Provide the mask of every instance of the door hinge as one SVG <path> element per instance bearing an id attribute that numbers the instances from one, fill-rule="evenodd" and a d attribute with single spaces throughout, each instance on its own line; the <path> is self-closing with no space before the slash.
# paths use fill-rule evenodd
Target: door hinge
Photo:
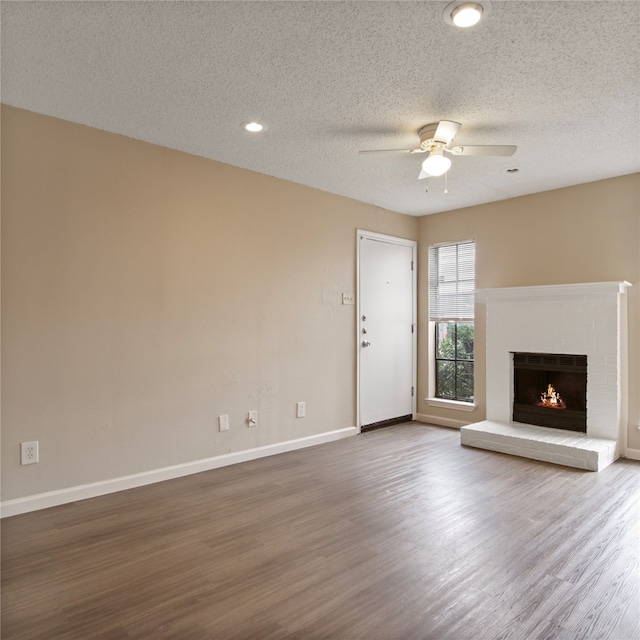
<path id="1" fill-rule="evenodd" d="M 414 388 L 412 385 L 411 390 L 411 397 L 414 397 Z"/>
<path id="2" fill-rule="evenodd" d="M 414 331 L 414 329 L 415 327 L 413 323 L 411 326 L 411 332 L 413 335 Z"/>
<path id="3" fill-rule="evenodd" d="M 415 270 L 414 269 L 414 262 L 412 259 L 411 264 L 411 271 Z"/>

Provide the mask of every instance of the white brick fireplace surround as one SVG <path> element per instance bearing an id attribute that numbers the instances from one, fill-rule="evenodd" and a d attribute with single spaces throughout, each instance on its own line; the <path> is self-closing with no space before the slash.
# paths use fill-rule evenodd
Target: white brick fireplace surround
<path id="1" fill-rule="evenodd" d="M 486 420 L 460 428 L 462 444 L 594 471 L 602 469 L 619 457 L 626 442 L 626 419 L 627 403 L 626 374 L 627 344 L 626 299 L 627 281 L 478 290 L 476 294 L 477 303 L 486 307 L 486 389 L 487 399 Z M 582 433 L 516 423 L 512 421 L 513 385 L 513 356 L 515 352 L 587 355 L 587 433 Z"/>

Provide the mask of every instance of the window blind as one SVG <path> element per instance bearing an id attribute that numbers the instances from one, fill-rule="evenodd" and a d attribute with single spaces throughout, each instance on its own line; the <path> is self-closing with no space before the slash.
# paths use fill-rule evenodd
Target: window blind
<path id="1" fill-rule="evenodd" d="M 471 321 L 474 317 L 475 265 L 475 244 L 472 240 L 459 243 L 442 245 L 436 245 L 429 247 L 429 319 L 435 321 Z"/>

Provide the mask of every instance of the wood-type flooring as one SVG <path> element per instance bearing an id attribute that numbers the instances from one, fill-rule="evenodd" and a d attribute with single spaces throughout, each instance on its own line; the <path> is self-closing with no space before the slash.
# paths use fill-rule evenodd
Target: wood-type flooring
<path id="1" fill-rule="evenodd" d="M 640 637 L 639 561 L 640 463 L 621 459 L 598 474 L 460 446 L 457 430 L 411 423 L 368 432 L 351 438 L 2 520 L 2 640 L 122 640 L 126 639 L 241 640 L 636 640 Z"/>

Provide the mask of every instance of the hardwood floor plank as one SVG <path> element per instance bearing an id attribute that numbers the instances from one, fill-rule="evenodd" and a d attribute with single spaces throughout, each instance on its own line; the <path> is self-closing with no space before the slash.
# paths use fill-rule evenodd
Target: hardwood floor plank
<path id="1" fill-rule="evenodd" d="M 226 640 L 637 640 L 640 636 L 639 582 L 640 464 L 622 459 L 597 474 L 460 446 L 458 431 L 414 423 L 372 431 L 352 438 L 2 520 L 2 640 L 166 639 Z"/>

